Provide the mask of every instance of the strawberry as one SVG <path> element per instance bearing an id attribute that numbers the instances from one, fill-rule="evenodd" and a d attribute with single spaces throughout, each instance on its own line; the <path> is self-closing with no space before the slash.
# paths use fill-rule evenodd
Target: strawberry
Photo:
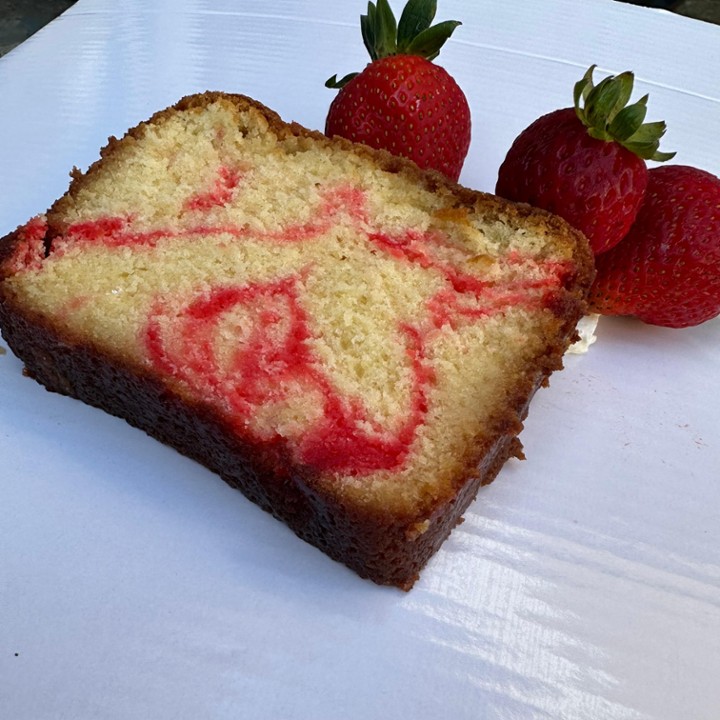
<path id="1" fill-rule="evenodd" d="M 597 258 L 597 276 L 591 291 L 590 303 L 593 310 L 604 314 L 633 315 L 647 323 L 676 328 L 697 325 L 720 314 L 720 179 L 705 171 L 686 166 L 670 165 L 651 169 L 646 194 L 637 217 L 628 234 L 618 245 Z"/>
<path id="2" fill-rule="evenodd" d="M 339 80 L 334 76 L 325 83 L 327 87 L 340 89 L 329 109 L 325 130 L 328 136 L 337 135 L 411 159 L 422 168 L 432 168 L 457 181 L 470 144 L 471 130 L 470 110 L 465 95 L 452 77 L 441 67 L 431 62 L 438 54 L 441 47 L 460 23 L 456 21 L 445 21 L 432 26 L 436 8 L 436 0 L 409 0 L 397 24 L 387 0 L 378 0 L 377 5 L 368 2 L 368 14 L 361 16 L 361 31 L 372 61 L 360 73 L 352 73 Z"/>
<path id="3" fill-rule="evenodd" d="M 620 241 L 628 231 L 637 213 L 647 185 L 646 159 L 665 161 L 675 154 L 658 152 L 659 142 L 666 129 L 665 122 L 645 123 L 647 96 L 628 106 L 635 78 L 630 71 L 604 78 L 598 85 L 593 85 L 593 65 L 574 87 L 574 107 L 557 110 L 537 119 L 516 138 L 500 168 L 496 193 L 506 198 L 531 204 L 559 215 L 585 234 L 596 254 L 604 252 Z"/>

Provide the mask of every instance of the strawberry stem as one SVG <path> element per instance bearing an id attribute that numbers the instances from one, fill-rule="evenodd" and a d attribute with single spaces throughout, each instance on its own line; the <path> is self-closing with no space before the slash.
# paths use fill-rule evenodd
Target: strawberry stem
<path id="1" fill-rule="evenodd" d="M 414 38 L 421 33 L 430 27 L 435 16 L 436 10 L 436 1 L 422 2 L 408 2 L 403 10 L 398 26 L 397 37 L 398 51 L 405 52 Z"/>
<path id="2" fill-rule="evenodd" d="M 607 76 L 595 86 L 592 75 L 597 65 L 593 65 L 586 72 L 582 79 L 576 83 L 573 91 L 575 111 L 591 137 L 608 142 L 616 142 L 643 159 L 662 162 L 671 159 L 676 153 L 659 152 L 660 141 L 667 129 L 664 121 L 644 123 L 647 111 L 648 95 L 644 96 L 633 104 L 628 105 L 633 90 L 634 74 L 628 70 L 616 76 Z"/>
<path id="3" fill-rule="evenodd" d="M 377 4 L 368 1 L 367 15 L 361 15 L 360 22 L 363 41 L 372 61 L 398 54 L 417 55 L 431 61 L 438 56 L 441 48 L 461 22 L 457 21 L 444 21 L 432 26 L 438 3 L 434 0 L 407 0 L 398 24 L 387 0 L 377 0 Z M 339 80 L 335 74 L 325 82 L 326 87 L 340 89 L 359 73 L 350 73 Z"/>

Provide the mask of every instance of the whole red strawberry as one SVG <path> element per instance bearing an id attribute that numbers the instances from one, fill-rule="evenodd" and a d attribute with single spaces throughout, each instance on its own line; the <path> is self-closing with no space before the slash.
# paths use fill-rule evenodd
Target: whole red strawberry
<path id="1" fill-rule="evenodd" d="M 464 94 L 453 78 L 441 67 L 431 62 L 438 54 L 441 47 L 460 23 L 456 21 L 446 21 L 432 26 L 436 8 L 436 0 L 409 0 L 397 25 L 387 0 L 378 0 L 377 5 L 368 2 L 368 14 L 361 16 L 362 35 L 372 60 L 362 72 L 348 75 L 338 81 L 335 75 L 326 82 L 326 86 L 341 89 L 329 108 L 325 131 L 328 136 L 337 135 L 412 159 L 422 168 L 431 168 L 441 172 L 453 180 L 457 181 L 469 147 L 471 134 L 470 110 Z"/>
<path id="2" fill-rule="evenodd" d="M 496 193 L 508 199 L 529 203 L 559 215 L 585 234 L 596 254 L 604 252 L 619 242 L 628 231 L 637 213 L 647 185 L 647 170 L 645 159 L 660 161 L 670 159 L 674 154 L 658 152 L 659 141 L 666 129 L 663 122 L 644 124 L 647 96 L 628 106 L 635 78 L 631 72 L 606 77 L 595 87 L 592 77 L 594 65 L 574 87 L 574 107 L 557 110 L 538 119 L 516 138 L 500 168 Z"/>
<path id="3" fill-rule="evenodd" d="M 604 314 L 633 315 L 648 323 L 676 328 L 697 325 L 720 314 L 720 179 L 707 172 L 687 166 L 670 165 L 651 169 L 646 194 L 637 217 L 627 236 L 616 246 L 596 259 L 597 276 L 591 292 L 590 302 L 593 310 Z"/>

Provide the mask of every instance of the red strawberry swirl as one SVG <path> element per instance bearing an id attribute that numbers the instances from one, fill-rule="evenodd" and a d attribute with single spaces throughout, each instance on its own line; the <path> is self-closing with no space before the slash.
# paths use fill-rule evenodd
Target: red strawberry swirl
<path id="1" fill-rule="evenodd" d="M 296 400 L 310 398 L 319 405 L 320 412 L 289 435 L 287 439 L 298 461 L 319 470 L 357 475 L 383 469 L 394 469 L 401 466 L 427 411 L 426 387 L 434 376 L 425 362 L 423 337 L 413 327 L 400 326 L 398 334 L 405 347 L 411 379 L 411 388 L 408 412 L 393 427 L 385 428 L 373 421 L 361 398 L 342 396 L 313 352 L 309 317 L 301 305 L 298 277 L 288 276 L 270 282 L 217 287 L 194 298 L 177 313 L 157 301 L 145 330 L 144 339 L 151 363 L 166 374 L 180 381 L 200 396 L 211 398 L 227 409 L 239 431 L 247 432 L 248 428 L 262 439 L 271 439 L 273 434 L 257 427 L 254 416 L 272 406 L 278 412 L 290 409 Z M 231 328 L 236 346 L 228 353 L 221 338 Z"/>
<path id="2" fill-rule="evenodd" d="M 495 277 L 479 276 L 463 269 L 469 253 L 439 230 L 379 229 L 370 222 L 366 190 L 346 184 L 321 188 L 316 206 L 309 209 L 307 216 L 258 231 L 235 223 L 211 224 L 211 210 L 220 204 L 235 201 L 243 189 L 239 177 L 219 169 L 215 185 L 191 197 L 183 206 L 189 211 L 182 228 L 162 227 L 138 229 L 132 217 L 107 217 L 71 225 L 63 237 L 53 239 L 53 253 L 60 256 L 71 245 L 99 245 L 111 251 L 130 246 L 150 254 L 156 246 L 179 239 L 231 237 L 234 242 L 252 241 L 282 244 L 313 242 L 344 226 L 366 241 L 368 251 L 391 262 L 412 264 L 425 270 L 441 283 L 416 310 L 412 323 L 398 319 L 390 330 L 405 359 L 402 371 L 407 379 L 403 410 L 390 420 L 378 422 L 360 396 L 343 392 L 317 356 L 315 340 L 322 333 L 303 296 L 303 285 L 312 269 L 309 265 L 267 282 L 247 278 L 238 284 L 218 284 L 185 294 L 155 296 L 141 336 L 150 364 L 162 374 L 183 384 L 195 397 L 204 398 L 226 411 L 240 434 L 262 440 L 284 438 L 295 460 L 320 471 L 361 476 L 377 471 L 402 469 L 428 412 L 436 379 L 431 360 L 432 343 L 439 333 L 503 313 L 513 307 L 537 309 L 547 306 L 561 285 L 567 266 L 512 253 L 497 261 Z"/>
<path id="3" fill-rule="evenodd" d="M 223 165 L 219 167 L 216 179 L 211 188 L 197 193 L 188 198 L 184 205 L 185 209 L 192 211 L 206 211 L 214 207 L 222 207 L 227 205 L 232 200 L 234 192 L 238 186 L 242 177 L 242 174 L 239 169 Z"/>

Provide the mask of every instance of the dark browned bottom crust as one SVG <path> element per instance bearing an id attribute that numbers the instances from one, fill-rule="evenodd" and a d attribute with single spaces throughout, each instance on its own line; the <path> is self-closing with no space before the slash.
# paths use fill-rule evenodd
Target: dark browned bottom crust
<path id="1" fill-rule="evenodd" d="M 476 474 L 458 487 L 455 495 L 434 509 L 421 533 L 408 532 L 408 518 L 380 517 L 343 505 L 315 489 L 312 476 L 304 476 L 292 463 L 280 443 L 245 442 L 229 429 L 223 420 L 207 407 L 182 400 L 154 378 L 119 364 L 87 347 L 64 340 L 40 318 L 30 317 L 0 299 L 0 328 L 9 346 L 24 363 L 28 374 L 51 391 L 71 396 L 116 416 L 209 468 L 268 512 L 288 525 L 297 535 L 362 576 L 377 583 L 410 590 L 421 570 L 459 521 L 481 486 L 492 481 L 508 457 L 521 454 L 515 426 L 495 439 L 484 454 Z M 518 415 L 524 415 L 525 408 L 518 408 Z"/>

